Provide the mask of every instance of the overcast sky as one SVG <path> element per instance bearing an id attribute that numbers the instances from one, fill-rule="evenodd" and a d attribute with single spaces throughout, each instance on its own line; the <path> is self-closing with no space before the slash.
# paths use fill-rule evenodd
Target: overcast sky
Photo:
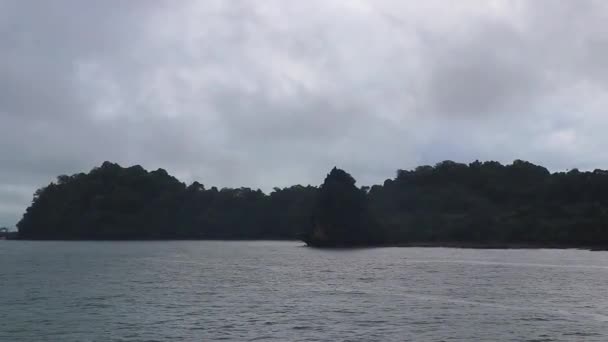
<path id="1" fill-rule="evenodd" d="M 51 182 L 58 175 L 87 171 L 109 159 L 125 166 L 139 164 L 148 169 L 164 168 L 185 182 L 197 180 L 206 185 L 260 187 L 265 190 L 295 184 L 319 184 L 333 165 L 347 169 L 361 185 L 377 183 L 394 176 L 395 171 L 449 159 L 468 163 L 476 159 L 509 162 L 519 158 L 547 166 L 550 170 L 608 168 L 608 1 L 460 1 L 346 0 L 156 1 L 152 0 L 46 1 L 0 0 L 0 225 L 14 225 L 30 202 L 35 189 Z"/>

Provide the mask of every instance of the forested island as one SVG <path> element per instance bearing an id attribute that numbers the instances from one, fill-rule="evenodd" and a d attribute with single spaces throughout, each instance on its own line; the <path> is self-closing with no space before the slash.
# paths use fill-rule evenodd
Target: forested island
<path id="1" fill-rule="evenodd" d="M 256 189 L 207 187 L 197 182 L 186 185 L 162 169 L 148 172 L 139 165 L 125 168 L 109 161 L 87 173 L 59 176 L 56 181 L 36 191 L 33 201 L 17 225 L 20 239 L 66 240 L 191 239 L 301 239 L 311 246 L 327 247 L 348 246 L 385 246 L 558 247 L 608 248 L 608 172 L 603 170 L 584 172 L 576 170 L 551 173 L 546 168 L 518 159 L 507 166 L 494 161 L 467 164 L 445 161 L 433 166 L 420 166 L 413 170 L 398 170 L 394 178 L 370 187 L 357 187 L 354 178 L 343 170 L 334 168 L 319 187 L 297 185 L 285 188 L 276 188 L 268 194 Z"/>

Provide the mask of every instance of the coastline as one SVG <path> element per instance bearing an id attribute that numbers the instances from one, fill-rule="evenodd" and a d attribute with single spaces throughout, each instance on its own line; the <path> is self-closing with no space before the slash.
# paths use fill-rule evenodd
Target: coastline
<path id="1" fill-rule="evenodd" d="M 590 245 L 556 244 L 558 243 L 550 244 L 516 243 L 486 243 L 464 242 L 405 242 L 401 243 L 389 243 L 381 244 L 359 245 L 346 246 L 342 245 L 328 246 L 316 246 L 308 244 L 307 246 L 312 248 L 327 249 L 341 249 L 384 248 L 447 248 L 470 249 L 500 249 L 504 250 L 509 249 L 570 249 L 594 251 L 608 251 L 608 246 Z"/>
<path id="2" fill-rule="evenodd" d="M 575 245 L 567 244 L 543 244 L 521 243 L 479 243 L 457 242 L 421 242 L 419 243 L 404 243 L 388 245 L 384 247 L 418 247 L 441 248 L 452 248 L 475 249 L 577 249 L 581 250 L 604 251 L 608 250 L 608 246 Z"/>
<path id="3" fill-rule="evenodd" d="M 57 238 L 19 238 L 12 237 L 1 241 L 43 241 L 90 242 L 94 241 L 105 242 L 153 241 L 157 242 L 164 241 L 285 241 L 292 242 L 301 241 L 307 247 L 318 249 L 356 249 L 379 248 L 447 248 L 470 249 L 562 249 L 570 249 L 596 251 L 608 251 L 608 246 L 563 244 L 555 243 L 550 244 L 526 243 L 502 243 L 498 242 L 492 243 L 464 242 L 408 242 L 358 245 L 333 245 L 329 244 L 319 245 L 311 244 L 296 238 L 292 239 L 284 238 L 177 238 L 173 239 L 161 238 L 140 238 L 118 239 Z"/>

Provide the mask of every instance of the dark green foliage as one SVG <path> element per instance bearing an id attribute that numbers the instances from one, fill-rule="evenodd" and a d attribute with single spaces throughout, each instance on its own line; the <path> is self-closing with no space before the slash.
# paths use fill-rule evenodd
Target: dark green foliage
<path id="1" fill-rule="evenodd" d="M 343 245 L 427 243 L 431 244 L 458 243 L 485 245 L 518 244 L 544 246 L 583 246 L 608 248 L 608 172 L 600 170 L 589 172 L 577 171 L 551 173 L 545 168 L 518 159 L 509 165 L 502 165 L 497 162 L 474 162 L 467 165 L 446 160 L 434 166 L 421 166 L 413 170 L 399 170 L 395 178 L 371 187 L 357 188 L 354 179 L 343 170 L 333 169 L 321 187 L 297 186 L 281 189 L 276 188 L 269 194 L 248 188 L 227 189 L 207 188 L 196 182 L 187 187 L 162 169 L 149 172 L 138 166 L 126 168 L 107 162 L 90 172 L 58 177 L 57 181 L 37 191 L 33 202 L 18 224 L 20 238 L 47 239 L 290 239 L 302 237 L 310 243 L 316 228 L 326 245 Z"/>
<path id="2" fill-rule="evenodd" d="M 123 168 L 116 164 L 105 162 L 101 167 L 93 169 L 89 174 L 78 174 L 71 176 L 59 176 L 57 182 L 37 191 L 32 206 L 29 207 L 18 225 L 20 236 L 24 238 L 57 239 L 122 239 L 167 237 L 174 234 L 173 227 L 174 219 L 180 207 L 179 202 L 186 186 L 161 169 L 149 173 L 139 166 Z"/>
<path id="3" fill-rule="evenodd" d="M 513 164 L 504 166 L 496 162 L 474 162 L 468 165 L 447 161 L 433 166 L 420 167 L 413 171 L 399 170 L 395 179 L 386 181 L 383 186 L 373 186 L 369 194 L 373 212 L 387 229 L 387 240 L 398 243 L 456 243 L 488 245 L 602 246 L 608 246 L 608 175 L 604 171 L 557 173 L 552 174 L 545 168 L 518 159 Z"/>
<path id="4" fill-rule="evenodd" d="M 370 215 L 367 197 L 365 190 L 356 187 L 354 178 L 344 171 L 334 167 L 328 175 L 319 190 L 316 203 L 313 224 L 305 239 L 309 245 L 318 246 L 343 246 L 366 245 L 378 243 L 373 234 L 378 232 Z"/>
<path id="5" fill-rule="evenodd" d="M 59 176 L 57 182 L 37 191 L 33 202 L 18 224 L 20 238 L 29 239 L 272 239 L 293 239 L 308 226 L 316 188 L 298 186 L 276 190 L 268 196 L 261 191 L 244 188 L 232 189 L 226 188 L 219 190 L 214 187 L 208 190 L 201 184 L 196 182 L 187 187 L 162 169 L 149 173 L 139 166 L 124 168 L 106 161 L 100 168 L 95 168 L 88 174 L 78 174 L 71 176 Z"/>

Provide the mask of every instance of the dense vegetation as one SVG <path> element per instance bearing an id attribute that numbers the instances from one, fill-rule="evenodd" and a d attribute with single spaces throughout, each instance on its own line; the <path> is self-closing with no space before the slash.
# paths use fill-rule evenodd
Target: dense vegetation
<path id="1" fill-rule="evenodd" d="M 86 174 L 58 177 L 57 181 L 37 191 L 32 204 L 18 224 L 20 238 L 49 239 L 291 239 L 301 237 L 315 245 L 406 244 L 442 244 L 457 243 L 487 245 L 512 244 L 547 246 L 587 246 L 608 247 L 608 172 L 600 170 L 589 172 L 572 171 L 552 173 L 540 166 L 518 160 L 509 165 L 492 162 L 474 162 L 468 165 L 447 161 L 431 166 L 422 166 L 412 170 L 399 170 L 395 178 L 371 187 L 356 188 L 354 179 L 343 170 L 333 169 L 321 187 L 297 186 L 275 190 L 269 194 L 248 188 L 228 189 L 207 188 L 196 182 L 188 186 L 161 170 L 148 172 L 139 166 L 124 168 L 108 162 Z M 324 243 L 319 243 L 318 236 L 323 236 Z"/>
<path id="2" fill-rule="evenodd" d="M 419 167 L 412 171 L 399 170 L 395 179 L 385 181 L 383 186 L 372 186 L 369 196 L 373 211 L 382 221 L 389 241 L 438 242 L 461 242 L 485 244 L 518 244 L 568 246 L 608 246 L 608 171 L 579 172 L 575 169 L 568 172 L 551 173 L 543 167 L 519 160 L 505 166 L 495 162 L 474 162 L 468 165 L 447 161 L 438 164 L 434 167 L 426 166 Z"/>
<path id="3" fill-rule="evenodd" d="M 314 246 L 355 246 L 377 244 L 383 242 L 380 236 L 378 236 L 379 230 L 370 212 L 366 190 L 357 188 L 355 184 L 355 180 L 351 175 L 340 169 L 333 168 L 319 189 L 314 210 L 312 225 L 302 237 L 307 244 Z"/>
<path id="4" fill-rule="evenodd" d="M 52 183 L 36 192 L 32 203 L 17 226 L 20 238 L 30 239 L 295 239 L 298 233 L 307 230 L 317 188 L 298 186 L 275 190 L 268 196 L 261 191 L 248 188 L 228 189 L 206 188 L 197 182 L 187 186 L 161 169 L 149 172 L 138 166 L 123 168 L 116 164 L 107 162 L 87 174 L 82 173 L 71 176 L 59 176 L 56 183 Z"/>

